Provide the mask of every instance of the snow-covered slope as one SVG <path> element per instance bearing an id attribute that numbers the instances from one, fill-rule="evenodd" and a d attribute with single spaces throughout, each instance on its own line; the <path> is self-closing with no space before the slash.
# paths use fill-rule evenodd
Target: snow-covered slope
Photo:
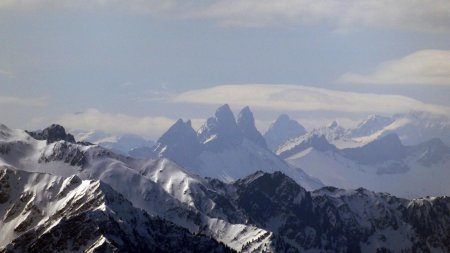
<path id="1" fill-rule="evenodd" d="M 262 136 L 255 128 L 253 115 L 247 106 L 240 112 L 237 123 L 233 114 L 228 105 L 223 105 L 217 109 L 214 117 L 209 118 L 196 134 L 189 121 L 185 123 L 181 120 L 177 121 L 158 141 L 154 148 L 155 154 L 159 157 L 164 157 L 174 161 L 183 167 L 199 175 L 221 179 L 229 182 L 248 175 L 258 170 L 270 172 L 281 171 L 293 178 L 300 184 L 308 189 L 316 189 L 322 185 L 319 181 L 310 177 L 301 170 L 290 166 L 267 148 Z"/>
<path id="2" fill-rule="evenodd" d="M 208 181 L 197 176 L 192 175 L 167 159 L 149 160 L 137 159 L 120 155 L 95 145 L 86 146 L 79 144 L 60 141 L 48 144 L 46 140 L 37 141 L 22 130 L 10 129 L 1 124 L 0 133 L 0 165 L 9 166 L 32 172 L 43 172 L 64 177 L 76 176 L 85 180 L 95 179 L 100 180 L 108 184 L 115 190 L 120 193 L 137 207 L 144 209 L 148 214 L 160 216 L 188 229 L 192 232 L 207 234 L 239 251 L 244 244 L 254 245 L 251 247 L 262 247 L 271 243 L 269 239 L 252 242 L 255 236 L 268 233 L 264 230 L 245 223 L 245 219 L 236 214 L 229 216 L 225 213 L 233 213 L 215 190 L 210 187 Z"/>
<path id="3" fill-rule="evenodd" d="M 282 153 L 294 146 L 298 145 L 307 138 L 312 135 L 324 135 L 328 142 L 340 149 L 360 147 L 369 143 L 381 137 L 395 132 L 400 138 L 401 142 L 406 145 L 416 145 L 432 139 L 441 139 L 445 144 L 450 145 L 450 117 L 446 115 L 415 111 L 410 113 L 398 114 L 391 117 L 376 115 L 370 115 L 359 123 L 356 127 L 347 129 L 340 126 L 334 121 L 326 126 L 317 128 L 307 133 L 301 134 L 296 136 L 292 136 L 274 149 L 276 153 Z"/>
<path id="4" fill-rule="evenodd" d="M 264 133 L 264 137 L 270 149 L 276 151 L 277 147 L 284 143 L 288 140 L 302 135 L 308 131 L 304 128 L 301 124 L 294 120 L 289 118 L 289 115 L 283 114 L 278 117 L 274 123 L 272 123 L 266 133 Z"/>
<path id="5" fill-rule="evenodd" d="M 279 154 L 289 152 L 287 153 L 292 153 L 291 149 L 298 146 L 304 142 L 309 140 L 312 138 L 323 136 L 327 142 L 333 145 L 338 148 L 359 147 L 371 141 L 372 139 L 353 138 L 350 134 L 350 130 L 346 129 L 340 126 L 335 120 L 326 126 L 317 128 L 298 136 L 296 136 L 287 140 L 281 144 L 275 149 L 275 153 Z"/>
<path id="6" fill-rule="evenodd" d="M 155 143 L 140 136 L 133 134 L 124 134 L 116 135 L 108 134 L 102 131 L 95 130 L 83 131 L 77 130 L 73 130 L 75 138 L 80 141 L 88 142 L 96 144 L 120 154 L 131 155 L 133 150 L 152 147 Z"/>
<path id="7" fill-rule="evenodd" d="M 408 145 L 415 145 L 433 139 L 438 138 L 442 140 L 445 144 L 450 145 L 450 117 L 447 115 L 432 114 L 427 112 L 410 112 L 410 113 L 394 115 L 392 118 L 392 122 L 384 127 L 373 133 L 365 136 L 355 136 L 355 138 L 362 142 L 366 142 L 373 140 L 390 133 L 396 133 L 400 138 L 403 144 Z"/>
<path id="8" fill-rule="evenodd" d="M 363 187 L 373 190 L 387 192 L 404 197 L 411 197 L 445 195 L 450 195 L 450 187 L 446 181 L 450 176 L 450 149 L 439 138 L 414 146 L 404 146 L 396 134 L 390 134 L 380 138 L 361 147 L 344 149 L 340 150 L 336 148 L 320 149 L 329 146 L 321 143 L 321 146 L 315 145 L 313 141 L 307 140 L 296 146 L 280 154 L 292 165 L 300 167 L 309 174 L 320 179 L 324 184 L 344 188 L 352 188 Z"/>
<path id="9" fill-rule="evenodd" d="M 351 129 L 349 134 L 354 138 L 366 136 L 370 135 L 378 131 L 391 124 L 394 120 L 394 119 L 390 117 L 386 117 L 378 115 L 369 115 L 369 116 L 358 124 L 355 128 Z"/>
<path id="10" fill-rule="evenodd" d="M 0 252 L 173 252 L 230 252 L 232 251 L 210 238 L 199 235 L 192 235 L 188 230 L 180 228 L 169 222 L 157 218 L 153 218 L 143 211 L 134 207 L 131 203 L 105 183 L 93 180 L 82 180 L 75 175 L 68 178 L 39 173 L 30 173 L 3 166 L 0 170 L 0 232 Z"/>

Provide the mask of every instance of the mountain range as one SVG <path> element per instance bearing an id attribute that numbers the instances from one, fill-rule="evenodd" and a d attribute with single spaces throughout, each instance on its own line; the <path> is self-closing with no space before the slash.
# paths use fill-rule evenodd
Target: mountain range
<path id="1" fill-rule="evenodd" d="M 158 139 L 152 153 L 154 157 L 165 158 L 172 160 L 182 167 L 187 169 L 194 173 L 202 176 L 218 178 L 228 182 L 247 176 L 257 170 L 262 170 L 268 172 L 281 171 L 308 189 L 316 189 L 324 185 L 318 180 L 310 177 L 299 168 L 292 167 L 268 148 L 264 138 L 255 127 L 255 121 L 252 113 L 248 107 L 242 108 L 236 120 L 229 106 L 223 105 L 217 109 L 214 116 L 207 119 L 203 126 L 196 132 L 192 127 L 190 121 L 179 120 Z"/>
<path id="2" fill-rule="evenodd" d="M 386 186 L 396 183 L 402 187 L 404 182 L 420 178 L 410 185 L 417 187 L 444 183 L 449 150 L 443 139 L 436 138 L 417 144 L 404 144 L 401 133 L 386 131 L 369 141 L 360 142 L 356 139 L 374 135 L 393 123 L 376 119 L 377 128 L 362 123 L 359 130 L 344 130 L 346 137 L 350 131 L 355 135 L 347 147 L 337 146 L 328 139 L 342 136 L 337 123 L 289 138 L 273 152 L 273 142 L 267 140 L 255 127 L 253 115 L 248 107 L 243 108 L 236 119 L 228 105 L 224 105 L 196 132 L 189 121 L 179 120 L 161 136 L 144 158 L 125 155 L 86 141 L 78 141 L 61 126 L 53 125 L 41 131 L 27 131 L 0 126 L 0 252 L 37 252 L 60 251 L 85 252 L 365 252 L 450 252 L 450 197 L 445 197 L 446 183 L 441 189 L 435 188 L 434 197 L 406 196 L 423 193 L 420 189 L 412 193 L 399 191 L 401 197 L 377 191 L 390 191 L 389 187 L 377 188 L 368 180 L 376 176 L 393 179 Z M 357 180 L 340 188 L 325 185 L 336 185 L 340 176 Z M 290 127 L 277 127 L 276 123 L 269 129 L 274 134 Z M 365 170 L 366 178 L 351 169 Z M 359 182 L 371 190 L 356 187 Z M 335 168 L 337 162 L 343 162 L 342 168 Z M 286 125 L 295 125 L 288 117 Z M 349 142 L 344 138 L 340 138 L 340 143 Z"/>

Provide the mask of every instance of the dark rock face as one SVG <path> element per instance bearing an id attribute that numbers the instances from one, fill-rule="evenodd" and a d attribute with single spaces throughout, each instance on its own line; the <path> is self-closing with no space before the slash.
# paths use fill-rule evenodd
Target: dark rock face
<path id="1" fill-rule="evenodd" d="M 448 157 L 450 157 L 450 147 L 449 147 L 439 139 L 433 139 L 423 143 L 416 146 L 410 148 L 411 153 L 417 154 L 418 162 L 425 166 L 431 166 L 435 164 L 439 163 L 443 161 Z"/>
<path id="2" fill-rule="evenodd" d="M 267 144 L 270 149 L 275 150 L 279 146 L 284 143 L 288 140 L 305 134 L 307 133 L 306 129 L 300 124 L 296 120 L 290 119 L 288 115 L 282 113 L 270 127 L 264 135 L 265 141 L 266 139 Z"/>
<path id="3" fill-rule="evenodd" d="M 236 186 L 238 195 L 237 202 L 238 206 L 244 210 L 250 219 L 260 226 L 266 227 L 266 223 L 272 218 L 282 213 L 286 218 L 292 215 L 304 217 L 301 222 L 309 222 L 309 218 L 313 218 L 311 197 L 309 193 L 289 178 L 280 172 L 269 174 L 260 172 L 247 178 L 237 181 L 234 185 Z"/>
<path id="4" fill-rule="evenodd" d="M 244 136 L 256 144 L 257 144 L 265 148 L 267 148 L 267 146 L 266 142 L 264 138 L 261 134 L 256 128 L 254 119 L 253 114 L 250 110 L 251 109 L 247 106 L 242 109 L 238 116 L 237 123 L 238 126 Z"/>
<path id="5" fill-rule="evenodd" d="M 199 141 L 204 144 L 206 149 L 214 151 L 220 151 L 224 149 L 238 145 L 242 142 L 243 136 L 237 124 L 234 116 L 229 106 L 230 105 L 225 104 L 217 109 L 214 117 L 208 118 L 204 126 L 199 130 L 198 137 Z"/>
<path id="6" fill-rule="evenodd" d="M 53 143 L 54 142 L 63 140 L 68 142 L 75 143 L 75 139 L 73 135 L 66 133 L 65 129 L 61 125 L 53 124 L 52 125 L 48 127 L 41 131 L 26 131 L 29 135 L 38 140 L 47 140 L 47 144 Z"/>
<path id="7" fill-rule="evenodd" d="M 62 142 L 60 143 L 56 143 L 53 148 L 51 154 L 47 155 L 43 154 L 39 159 L 39 162 L 62 161 L 71 165 L 72 166 L 78 166 L 83 167 L 87 165 L 88 160 L 86 156 L 85 151 L 81 150 L 79 146 L 66 142 Z"/>
<path id="8" fill-rule="evenodd" d="M 393 133 L 382 137 L 361 147 L 344 149 L 342 151 L 343 155 L 348 158 L 359 162 L 362 164 L 375 164 L 380 163 L 384 161 L 395 160 L 401 160 L 406 157 L 408 153 L 408 149 L 402 144 L 397 134 Z"/>
<path id="9" fill-rule="evenodd" d="M 301 252 L 305 250 L 317 250 L 325 252 L 341 252 L 345 253 L 364 252 L 363 245 L 373 248 L 374 252 L 396 252 L 395 247 L 396 242 L 386 243 L 392 237 L 398 237 L 408 241 L 410 246 L 403 248 L 403 252 L 429 252 L 431 248 L 436 248 L 440 252 L 450 252 L 450 197 L 428 198 L 413 200 L 402 199 L 383 193 L 375 193 L 361 188 L 354 190 L 344 190 L 331 187 L 326 187 L 310 193 L 280 172 L 271 173 L 257 172 L 233 183 L 231 193 L 224 193 L 232 204 L 248 223 L 272 232 L 271 238 L 275 252 Z M 219 190 L 227 188 L 215 180 L 210 182 Z M 403 231 L 412 231 L 407 235 L 402 235 Z M 251 246 L 244 245 L 243 250 Z M 383 231 L 391 231 L 385 235 Z"/>

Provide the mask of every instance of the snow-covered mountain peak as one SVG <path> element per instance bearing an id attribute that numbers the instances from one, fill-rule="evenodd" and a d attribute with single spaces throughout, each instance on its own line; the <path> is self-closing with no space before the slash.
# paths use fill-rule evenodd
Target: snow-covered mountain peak
<path id="1" fill-rule="evenodd" d="M 327 125 L 323 127 L 317 128 L 311 131 L 311 133 L 317 134 L 319 135 L 323 135 L 331 142 L 345 138 L 346 133 L 346 129 L 339 125 L 336 121 L 333 121 Z"/>
<path id="2" fill-rule="evenodd" d="M 245 106 L 240 112 L 238 116 L 237 123 L 238 126 L 245 138 L 247 138 L 257 144 L 265 148 L 267 147 L 266 142 L 264 138 L 261 134 L 256 128 L 255 124 L 255 120 L 253 114 L 248 106 Z"/>
<path id="3" fill-rule="evenodd" d="M 355 138 L 356 137 L 368 136 L 382 129 L 390 124 L 395 120 L 391 118 L 373 114 L 371 115 L 370 115 L 364 120 L 358 124 L 355 128 L 350 131 L 351 136 Z"/>
<path id="4" fill-rule="evenodd" d="M 280 114 L 274 123 L 272 123 L 267 131 L 264 135 L 264 137 L 266 140 L 268 147 L 273 150 L 276 150 L 277 147 L 284 143 L 288 140 L 302 135 L 307 132 L 305 128 L 295 120 L 291 119 L 288 115 L 284 114 Z"/>
<path id="5" fill-rule="evenodd" d="M 450 118 L 448 115 L 436 114 L 418 111 L 414 111 L 407 113 L 397 114 L 391 117 L 391 122 L 385 126 L 370 134 L 365 136 L 361 136 L 359 139 L 365 142 L 370 141 L 392 132 L 397 133 L 402 141 L 406 145 L 416 145 L 434 138 L 439 138 L 448 145 L 450 145 Z"/>
<path id="6" fill-rule="evenodd" d="M 292 139 L 284 144 L 285 145 L 280 146 L 276 153 L 282 158 L 286 158 L 310 148 L 323 152 L 328 151 L 335 151 L 338 149 L 332 144 L 330 144 L 325 135 L 318 133 L 312 133 L 308 134 Z"/>

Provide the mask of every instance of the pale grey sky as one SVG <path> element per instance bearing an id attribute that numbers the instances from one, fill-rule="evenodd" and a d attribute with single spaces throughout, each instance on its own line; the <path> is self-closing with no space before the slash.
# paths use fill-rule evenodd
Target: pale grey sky
<path id="1" fill-rule="evenodd" d="M 379 1 L 289 0 L 268 1 L 264 0 L 168 1 L 119 0 L 101 1 L 0 0 L 0 122 L 17 128 L 40 128 L 52 122 L 62 123 L 72 128 L 96 128 L 111 132 L 134 132 L 154 139 L 178 117 L 194 119 L 197 124 L 212 113 L 217 104 L 227 101 L 236 111 L 246 103 L 251 106 L 259 120 L 258 124 L 262 129 L 281 112 L 286 112 L 307 125 L 322 124 L 337 117 L 344 124 L 350 124 L 359 117 L 373 113 L 389 114 L 411 110 L 424 110 L 448 114 L 450 105 L 450 2 L 446 0 L 383 0 Z"/>

